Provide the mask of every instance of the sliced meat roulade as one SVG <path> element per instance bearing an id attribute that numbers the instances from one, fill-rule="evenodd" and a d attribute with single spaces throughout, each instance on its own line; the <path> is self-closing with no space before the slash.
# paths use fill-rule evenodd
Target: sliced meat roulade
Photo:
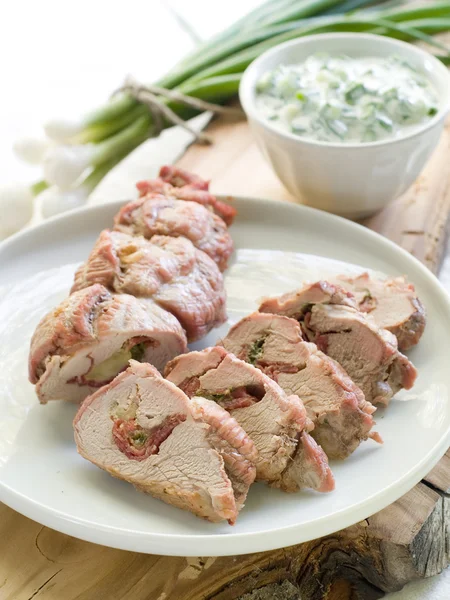
<path id="1" fill-rule="evenodd" d="M 296 319 L 300 321 L 307 309 L 316 304 L 327 304 L 347 306 L 353 308 L 357 308 L 356 300 L 353 294 L 340 286 L 322 280 L 314 283 L 307 283 L 299 289 L 295 291 L 289 292 L 277 297 L 265 298 L 259 308 L 260 312 L 279 314 Z"/>
<path id="2" fill-rule="evenodd" d="M 287 394 L 294 394 L 300 397 L 306 408 L 308 414 L 315 426 L 311 434 L 330 458 L 344 459 L 352 453 L 362 441 L 372 438 L 381 441 L 377 433 L 371 432 L 374 422 L 372 415 L 376 408 L 365 400 L 363 392 L 357 387 L 338 363 L 317 349 L 316 345 L 303 340 L 299 323 L 295 320 L 284 316 L 256 312 L 246 317 L 233 326 L 226 337 L 221 342 L 224 347 L 241 359 L 252 364 L 276 381 Z"/>
<path id="3" fill-rule="evenodd" d="M 86 263 L 77 270 L 72 292 L 99 282 L 112 291 L 131 294 L 139 297 L 152 298 L 156 303 L 176 316 L 185 330 L 190 341 L 200 339 L 213 328 L 226 320 L 225 301 L 225 293 L 222 275 L 213 260 L 203 252 L 196 249 L 190 241 L 183 237 L 154 236 L 150 241 L 140 236 L 135 237 L 121 232 L 103 230 Z"/>
<path id="4" fill-rule="evenodd" d="M 356 277 L 339 276 L 336 281 L 346 289 L 353 293 L 360 311 L 369 313 L 379 327 L 389 330 L 397 337 L 399 350 L 404 351 L 418 343 L 425 329 L 426 321 L 425 308 L 417 296 L 414 286 L 403 277 L 389 278 L 385 279 L 372 277 L 366 272 Z"/>
<path id="5" fill-rule="evenodd" d="M 112 294 L 103 286 L 97 284 L 72 294 L 41 320 L 32 338 L 29 359 L 29 379 L 36 387 L 36 392 L 41 403 L 51 400 L 68 400 L 78 402 L 106 383 L 110 382 L 118 373 L 126 368 L 130 358 L 152 363 L 157 368 L 162 370 L 167 362 L 175 356 L 186 351 L 186 337 L 177 319 L 150 300 L 142 300 L 126 294 Z"/>
<path id="6" fill-rule="evenodd" d="M 409 389 L 413 386 L 417 373 L 411 362 L 398 350 L 396 337 L 387 330 L 379 328 L 370 317 L 351 306 L 352 296 L 348 297 L 348 292 L 327 282 L 318 282 L 314 284 L 308 284 L 299 290 L 279 297 L 265 300 L 260 307 L 260 311 L 293 317 L 300 321 L 303 333 L 308 340 L 315 343 L 320 350 L 338 362 L 354 382 L 363 392 L 366 400 L 374 404 L 378 403 L 387 405 L 392 397 L 402 388 Z"/>
<path id="7" fill-rule="evenodd" d="M 228 411 L 244 429 L 255 444 L 258 454 L 256 465 L 258 479 L 288 491 L 295 491 L 305 486 L 324 492 L 334 489 L 334 480 L 325 454 L 308 433 L 312 425 L 306 414 L 306 410 L 297 396 L 287 396 L 275 382 L 254 367 L 240 360 L 219 346 L 198 352 L 191 352 L 169 362 L 164 373 L 168 379 L 177 385 L 190 397 L 201 396 L 215 401 Z"/>
<path id="8" fill-rule="evenodd" d="M 227 225 L 231 225 L 236 215 L 236 209 L 233 207 L 217 199 L 214 195 L 209 192 L 209 183 L 196 175 L 174 166 L 164 166 L 160 169 L 159 178 L 151 180 L 141 181 L 137 183 L 137 189 L 142 197 L 149 193 L 160 193 L 166 196 L 184 200 L 196 202 L 214 211 Z"/>
<path id="9" fill-rule="evenodd" d="M 131 483 L 138 489 L 177 507 L 214 522 L 226 519 L 233 525 L 246 498 L 249 487 L 254 481 L 256 452 L 252 442 L 240 426 L 228 413 L 215 403 L 200 397 L 191 400 L 176 386 L 162 378 L 151 365 L 130 361 L 130 367 L 110 383 L 85 400 L 74 419 L 75 439 L 79 453 L 85 458 L 116 477 Z"/>
<path id="10" fill-rule="evenodd" d="M 215 261 L 221 271 L 226 269 L 229 258 L 233 251 L 233 241 L 223 220 L 203 206 L 195 202 L 185 201 L 155 193 L 144 196 L 123 206 L 116 216 L 114 229 L 132 235 L 141 235 L 147 239 L 151 239 L 155 235 L 160 235 L 177 237 L 183 236 L 189 239 L 198 249 L 203 251 Z"/>

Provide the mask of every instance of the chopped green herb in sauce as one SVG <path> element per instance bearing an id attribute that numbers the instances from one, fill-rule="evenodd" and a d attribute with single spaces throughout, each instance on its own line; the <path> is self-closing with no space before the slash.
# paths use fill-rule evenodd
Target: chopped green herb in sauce
<path id="1" fill-rule="evenodd" d="M 262 76 L 256 87 L 256 104 L 259 111 L 278 128 L 303 137 L 320 141 L 349 143 L 372 142 L 405 135 L 434 116 L 438 111 L 438 100 L 436 91 L 428 79 L 405 60 L 395 56 L 384 58 L 373 57 L 353 58 L 346 56 L 331 57 L 325 54 L 317 54 L 309 57 L 303 63 L 295 65 L 282 65 Z"/>

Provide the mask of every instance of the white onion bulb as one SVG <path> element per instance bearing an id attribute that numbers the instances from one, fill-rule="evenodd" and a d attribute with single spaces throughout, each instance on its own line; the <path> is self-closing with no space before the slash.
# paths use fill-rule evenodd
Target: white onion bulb
<path id="1" fill-rule="evenodd" d="M 33 194 L 29 185 L 13 184 L 0 187 L 0 237 L 6 237 L 14 233 L 26 225 L 32 216 L 33 208 Z"/>
<path id="2" fill-rule="evenodd" d="M 13 149 L 16 155 L 27 164 L 36 165 L 41 164 L 46 153 L 52 145 L 52 142 L 47 139 L 43 138 L 24 137 L 16 141 L 13 146 Z"/>
<path id="3" fill-rule="evenodd" d="M 81 120 L 75 120 L 71 121 L 66 119 L 54 119 L 44 124 L 44 130 L 46 134 L 50 139 L 60 143 L 65 143 L 82 131 L 84 126 Z"/>
<path id="4" fill-rule="evenodd" d="M 40 194 L 41 212 L 43 218 L 47 218 L 83 206 L 86 202 L 89 193 L 88 189 L 82 186 L 72 190 L 64 191 L 59 190 L 56 186 L 52 186 Z"/>
<path id="5" fill-rule="evenodd" d="M 84 146 L 56 146 L 48 150 L 44 158 L 43 163 L 44 177 L 46 181 L 65 191 L 71 189 L 83 173 L 90 165 L 95 150 L 89 145 Z"/>

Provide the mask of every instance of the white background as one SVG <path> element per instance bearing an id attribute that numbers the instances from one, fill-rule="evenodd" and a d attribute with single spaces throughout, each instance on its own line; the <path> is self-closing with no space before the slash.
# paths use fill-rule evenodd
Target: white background
<path id="1" fill-rule="evenodd" d="M 0 12 L 0 34 L 1 94 L 0 113 L 0 184 L 16 181 L 33 181 L 41 178 L 39 170 L 22 164 L 12 155 L 12 144 L 19 136 L 39 134 L 43 121 L 56 116 L 75 117 L 103 102 L 123 81 L 126 75 L 131 74 L 143 81 L 153 81 L 163 74 L 194 45 L 194 39 L 205 39 L 234 21 L 240 16 L 258 4 L 260 0 L 172 0 L 165 2 L 161 0 L 78 0 L 72 3 L 61 0 L 12 0 L 3 2 Z M 450 596 L 450 570 L 433 579 L 408 585 L 403 591 L 389 596 L 390 600 L 448 600 Z M 441 277 L 450 290 L 450 261 L 448 257 Z"/>

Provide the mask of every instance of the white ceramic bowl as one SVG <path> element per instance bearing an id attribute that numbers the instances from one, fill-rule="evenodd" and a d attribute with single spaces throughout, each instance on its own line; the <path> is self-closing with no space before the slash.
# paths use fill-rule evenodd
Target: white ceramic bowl
<path id="1" fill-rule="evenodd" d="M 404 192 L 416 179 L 435 148 L 443 129 L 450 102 L 450 76 L 445 66 L 430 54 L 410 44 L 375 35 L 353 33 L 336 33 L 315 35 L 293 40 L 275 47 L 263 54 L 248 67 L 243 76 L 240 87 L 240 100 L 256 139 L 263 153 L 286 188 L 295 196 L 312 206 L 351 218 L 358 218 L 370 215 Z M 439 105 L 437 114 L 413 132 L 401 138 L 376 142 L 351 144 L 321 142 L 307 139 L 279 130 L 259 113 L 255 105 L 255 85 L 263 74 L 281 64 L 293 64 L 301 62 L 317 51 L 332 54 L 344 54 L 355 57 L 370 56 L 386 57 L 394 54 L 403 57 L 425 74 L 435 87 L 439 97 Z"/>

